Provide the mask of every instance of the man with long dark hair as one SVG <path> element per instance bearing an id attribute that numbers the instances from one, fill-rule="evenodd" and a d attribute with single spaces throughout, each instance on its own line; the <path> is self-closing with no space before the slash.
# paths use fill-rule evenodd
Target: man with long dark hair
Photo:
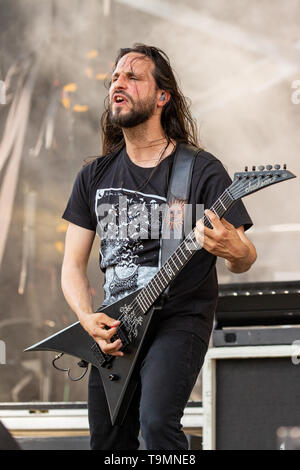
<path id="1" fill-rule="evenodd" d="M 146 285 L 160 267 L 160 238 L 153 235 L 153 225 L 158 224 L 155 233 L 161 233 L 161 218 L 147 217 L 153 209 L 166 202 L 169 177 L 175 152 L 179 144 L 190 144 L 199 149 L 194 165 L 189 202 L 193 207 L 202 203 L 207 210 L 231 182 L 221 162 L 209 153 L 199 148 L 196 125 L 191 116 L 188 104 L 178 86 L 166 54 L 158 48 L 138 44 L 131 48 L 121 49 L 114 64 L 105 110 L 101 118 L 103 154 L 82 168 L 77 177 L 63 217 L 70 222 L 67 232 L 62 274 L 62 287 L 66 300 L 77 315 L 82 325 L 106 354 L 122 357 L 127 352 L 122 350 L 121 340 L 115 338 L 119 322 L 101 312 L 92 314 L 93 309 L 86 269 L 96 231 L 101 238 L 100 255 L 100 267 L 105 275 L 103 306 L 108 305 Z M 120 450 L 137 449 L 139 445 L 138 436 L 140 429 L 148 449 L 188 449 L 188 444 L 180 423 L 186 405 L 204 360 L 212 328 L 217 296 L 216 256 L 222 257 L 230 271 L 237 273 L 248 270 L 256 258 L 255 248 L 243 232 L 253 224 L 243 204 L 239 201 L 221 221 L 212 211 L 206 211 L 213 228 L 203 227 L 201 220 L 195 220 L 197 241 L 203 246 L 183 269 L 170 287 L 169 296 L 162 308 L 150 346 L 144 356 L 140 369 L 140 381 L 122 424 L 112 426 L 101 380 L 97 369 L 92 366 L 89 381 L 89 395 L 88 402 L 92 449 Z M 126 208 L 121 202 L 125 198 Z"/>

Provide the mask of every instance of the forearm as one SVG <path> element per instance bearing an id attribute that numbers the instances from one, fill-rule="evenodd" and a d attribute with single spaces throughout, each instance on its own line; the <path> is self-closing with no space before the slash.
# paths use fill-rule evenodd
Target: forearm
<path id="1" fill-rule="evenodd" d="M 238 246 L 236 250 L 232 250 L 231 254 L 225 258 L 225 263 L 227 267 L 231 272 L 236 273 L 242 273 L 248 271 L 257 258 L 256 250 L 253 244 L 248 240 L 242 242 L 242 244 Z"/>
<path id="2" fill-rule="evenodd" d="M 93 312 L 93 305 L 89 282 L 87 276 L 85 267 L 80 265 L 72 264 L 66 264 L 62 266 L 61 280 L 61 284 L 64 296 L 70 307 L 75 313 L 80 321 L 88 314 Z"/>

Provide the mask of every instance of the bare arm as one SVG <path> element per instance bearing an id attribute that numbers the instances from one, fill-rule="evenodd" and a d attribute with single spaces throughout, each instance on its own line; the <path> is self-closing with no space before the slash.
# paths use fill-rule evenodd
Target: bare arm
<path id="1" fill-rule="evenodd" d="M 255 247 L 251 241 L 246 237 L 243 226 L 236 229 L 239 236 L 243 244 L 247 248 L 244 251 L 244 255 L 225 259 L 225 263 L 227 267 L 231 272 L 236 273 L 242 273 L 248 271 L 257 258 L 257 255 Z"/>
<path id="2" fill-rule="evenodd" d="M 243 226 L 236 228 L 222 217 L 221 221 L 211 210 L 206 210 L 205 213 L 209 218 L 213 227 L 212 229 L 204 226 L 202 220 L 199 220 L 196 225 L 196 239 L 205 249 L 216 256 L 219 256 L 225 259 L 226 266 L 232 273 L 240 273 L 245 272 L 250 269 L 250 268 L 257 258 L 256 250 L 253 244 L 245 235 Z"/>
<path id="3" fill-rule="evenodd" d="M 95 232 L 70 223 L 66 235 L 64 256 L 61 275 L 61 284 L 64 295 L 69 305 L 76 314 L 83 327 L 95 340 L 104 352 L 114 355 L 124 355 L 118 349 L 122 346 L 120 341 L 110 342 L 111 337 L 116 333 L 119 322 L 109 317 L 103 313 L 93 313 L 92 297 L 90 291 L 89 281 L 87 275 L 87 266 L 95 235 Z M 105 329 L 106 326 L 110 326 L 110 330 Z"/>
<path id="4" fill-rule="evenodd" d="M 65 245 L 65 250 L 62 268 L 61 277 L 62 288 L 65 298 L 72 309 L 77 315 L 80 320 L 83 315 L 93 312 L 92 299 L 90 292 L 89 283 L 87 276 L 87 266 L 95 235 L 95 232 L 91 231 L 70 223 L 66 234 Z"/>

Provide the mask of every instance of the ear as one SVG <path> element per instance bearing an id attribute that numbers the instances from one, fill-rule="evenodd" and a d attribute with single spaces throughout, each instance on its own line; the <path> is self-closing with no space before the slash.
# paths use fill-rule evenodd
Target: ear
<path id="1" fill-rule="evenodd" d="M 164 90 L 158 90 L 157 95 L 157 106 L 161 108 L 167 104 L 170 99 L 171 95 L 168 91 Z"/>

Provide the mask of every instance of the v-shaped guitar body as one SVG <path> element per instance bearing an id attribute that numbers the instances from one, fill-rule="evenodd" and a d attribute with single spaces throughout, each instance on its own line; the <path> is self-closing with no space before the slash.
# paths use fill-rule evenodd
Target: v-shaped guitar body
<path id="1" fill-rule="evenodd" d="M 124 356 L 115 358 L 104 367 L 98 366 L 102 381 L 105 391 L 111 418 L 113 424 L 122 422 L 139 379 L 139 375 L 140 365 L 151 336 L 150 322 L 154 312 L 154 308 L 151 308 L 144 316 L 136 317 L 142 321 L 137 323 L 139 327 L 135 330 L 136 335 L 132 335 L 130 343 L 125 349 Z M 115 319 L 115 309 L 111 304 L 104 312 Z M 119 304 L 123 308 L 123 303 Z"/>
<path id="2" fill-rule="evenodd" d="M 127 342 L 123 357 L 115 357 L 105 355 L 94 340 L 83 328 L 79 321 L 40 342 L 26 349 L 26 351 L 54 351 L 69 354 L 85 361 L 97 367 L 101 377 L 106 396 L 112 423 L 121 423 L 124 417 L 137 384 L 139 375 L 139 367 L 150 336 L 149 326 L 155 309 L 152 306 L 146 314 L 138 314 L 129 306 L 134 304 L 134 300 L 140 291 L 136 291 L 128 296 L 106 307 L 98 309 L 114 319 L 120 319 L 125 328 L 122 330 L 123 340 L 123 344 Z"/>

